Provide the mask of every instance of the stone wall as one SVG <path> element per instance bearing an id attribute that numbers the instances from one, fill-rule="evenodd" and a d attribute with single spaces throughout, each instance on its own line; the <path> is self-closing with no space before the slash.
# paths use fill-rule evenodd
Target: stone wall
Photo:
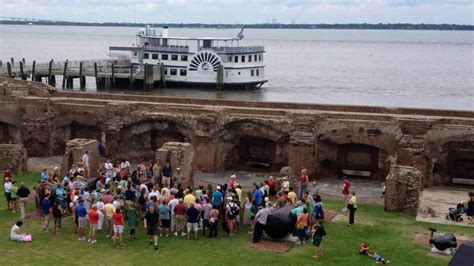
<path id="1" fill-rule="evenodd" d="M 27 152 L 23 145 L 19 144 L 0 144 L 0 166 L 2 170 L 7 168 L 11 169 L 12 172 L 17 175 L 21 175 L 27 171 Z"/>
<path id="2" fill-rule="evenodd" d="M 474 164 L 474 111 L 460 111 L 332 105 L 229 101 L 115 94 L 57 91 L 46 85 L 33 82 L 0 79 L 0 103 L 4 109 L 0 114 L 1 138 L 11 143 L 23 143 L 30 156 L 43 156 L 65 154 L 67 142 L 74 138 L 103 139 L 108 156 L 114 159 L 144 160 L 150 162 L 154 157 L 154 152 L 164 143 L 173 141 L 189 143 L 194 148 L 194 168 L 208 173 L 230 169 L 248 168 L 261 171 L 277 171 L 283 166 L 290 166 L 297 176 L 302 168 L 308 169 L 309 175 L 317 177 L 332 177 L 340 175 L 343 169 L 371 172 L 369 179 L 383 181 L 394 164 L 416 167 L 422 174 L 422 187 L 451 183 L 459 175 L 474 179 L 470 166 Z M 371 152 L 360 153 L 361 149 Z"/>
<path id="3" fill-rule="evenodd" d="M 389 173 L 386 179 L 385 208 L 386 211 L 391 211 L 402 212 L 416 216 L 418 210 L 420 193 L 423 177 L 423 173 L 416 168 L 408 166 L 392 165 Z"/>
<path id="4" fill-rule="evenodd" d="M 69 169 L 72 164 L 75 164 L 82 160 L 82 156 L 84 155 L 85 151 L 88 151 L 90 168 L 90 177 L 97 177 L 97 171 L 100 166 L 100 156 L 98 152 L 98 148 L 99 142 L 93 139 L 74 139 L 67 142 L 66 146 L 66 150 L 63 156 L 63 160 L 61 168 L 61 175 L 65 175 Z"/>

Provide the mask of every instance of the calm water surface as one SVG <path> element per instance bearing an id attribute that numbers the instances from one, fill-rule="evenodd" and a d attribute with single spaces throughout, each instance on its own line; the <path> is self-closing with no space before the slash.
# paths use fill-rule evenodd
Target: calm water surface
<path id="1" fill-rule="evenodd" d="M 266 66 L 265 74 L 269 82 L 257 91 L 226 91 L 183 89 L 159 89 L 149 92 L 125 92 L 172 96 L 223 99 L 290 102 L 343 104 L 474 110 L 474 32 L 446 31 L 333 30 L 279 30 L 245 29 L 245 38 L 240 45 L 264 45 L 267 51 L 264 58 Z M 107 58 L 109 45 L 131 45 L 135 40 L 135 34 L 139 28 L 102 27 L 27 26 L 0 25 L 0 59 L 5 61 L 12 57 L 46 62 L 53 58 L 57 61 L 68 59 L 73 60 Z M 233 29 L 170 29 L 170 35 L 175 36 L 201 37 L 205 36 L 222 37 L 234 37 L 239 30 Z M 93 80 L 88 81 L 88 90 L 95 90 Z"/>

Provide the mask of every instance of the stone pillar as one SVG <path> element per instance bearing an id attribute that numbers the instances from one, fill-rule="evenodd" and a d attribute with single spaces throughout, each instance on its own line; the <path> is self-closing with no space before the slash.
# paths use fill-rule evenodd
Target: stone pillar
<path id="1" fill-rule="evenodd" d="M 309 177 L 313 177 L 316 172 L 316 163 L 315 140 L 315 136 L 313 126 L 315 122 L 311 119 L 306 119 L 296 118 L 292 124 L 294 129 L 290 136 L 290 142 L 288 148 L 288 164 L 293 170 L 296 176 L 299 176 L 301 169 L 307 169 Z"/>
<path id="2" fill-rule="evenodd" d="M 175 142 L 167 142 L 160 148 L 155 152 L 155 159 L 158 159 L 164 164 L 169 161 L 174 173 L 177 167 L 181 167 L 181 172 L 183 176 L 183 186 L 194 186 L 194 166 L 193 162 L 194 154 L 193 146 L 189 143 Z"/>
<path id="3" fill-rule="evenodd" d="M 82 156 L 87 149 L 89 155 L 90 173 L 90 177 L 92 178 L 97 176 L 97 171 L 100 165 L 100 156 L 98 150 L 99 141 L 95 140 L 87 139 L 74 139 L 69 141 L 66 145 L 66 150 L 63 159 L 61 170 L 61 175 L 65 175 L 69 169 L 70 166 L 82 160 Z"/>
<path id="4" fill-rule="evenodd" d="M 3 172 L 4 169 L 8 167 L 13 173 L 17 175 L 21 175 L 27 171 L 27 151 L 23 145 L 19 144 L 0 144 L 0 170 Z"/>
<path id="5" fill-rule="evenodd" d="M 420 190 L 422 185 L 423 173 L 414 167 L 398 165 L 392 165 L 389 173 L 386 179 L 385 208 L 386 211 L 390 211 L 401 212 L 416 216 L 419 205 Z"/>

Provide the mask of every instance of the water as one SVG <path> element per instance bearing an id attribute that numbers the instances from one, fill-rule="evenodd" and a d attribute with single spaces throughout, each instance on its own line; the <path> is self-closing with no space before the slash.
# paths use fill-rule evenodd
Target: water
<path id="1" fill-rule="evenodd" d="M 181 89 L 163 89 L 150 92 L 126 92 L 158 95 L 202 98 L 311 103 L 343 104 L 469 110 L 474 110 L 474 32 L 446 31 L 333 30 L 282 30 L 246 29 L 243 45 L 264 45 L 266 49 L 265 60 L 265 76 L 270 81 L 257 91 L 228 91 Z M 139 28 L 102 27 L 25 26 L 0 25 L 0 59 L 5 61 L 12 57 L 46 62 L 53 58 L 57 61 L 68 59 L 72 60 L 106 58 L 109 46 L 130 45 L 135 41 L 135 34 Z M 221 37 L 234 37 L 239 29 L 170 29 L 170 35 L 196 37 L 210 36 Z M 95 86 L 94 82 L 88 80 L 88 85 Z M 87 90 L 95 90 L 94 86 Z"/>

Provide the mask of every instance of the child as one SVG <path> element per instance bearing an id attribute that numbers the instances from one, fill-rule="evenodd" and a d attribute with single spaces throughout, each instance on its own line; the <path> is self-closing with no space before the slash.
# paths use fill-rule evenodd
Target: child
<path id="1" fill-rule="evenodd" d="M 61 229 L 62 217 L 63 213 L 63 209 L 60 203 L 60 199 L 58 198 L 56 198 L 52 210 L 52 214 L 54 218 L 54 231 L 55 235 L 59 234 L 60 233 L 59 230 Z"/>
<path id="2" fill-rule="evenodd" d="M 116 239 L 118 238 L 120 239 L 120 243 L 122 246 L 126 246 L 125 245 L 123 241 L 123 234 L 124 230 L 123 219 L 123 215 L 121 212 L 120 208 L 117 208 L 115 213 L 113 215 L 113 232 L 114 230 L 113 244 L 115 247 L 116 243 Z"/>
<path id="3" fill-rule="evenodd" d="M 391 262 L 386 260 L 376 252 L 370 256 L 373 260 L 374 259 L 377 264 L 387 264 Z"/>
<path id="4" fill-rule="evenodd" d="M 306 208 L 304 208 L 302 213 L 298 216 L 297 220 L 296 225 L 298 232 L 299 241 L 296 242 L 296 244 L 305 244 L 306 233 L 306 229 L 308 222 L 308 213 Z"/>
<path id="5" fill-rule="evenodd" d="M 137 210 L 132 202 L 131 202 L 127 205 L 129 206 L 127 212 L 128 220 L 128 224 L 130 229 L 129 240 L 130 242 L 132 239 L 136 239 L 136 234 L 135 234 L 137 222 Z"/>
<path id="6" fill-rule="evenodd" d="M 88 212 L 88 216 L 89 228 L 90 228 L 88 236 L 88 243 L 92 243 L 90 244 L 96 243 L 95 236 L 97 230 L 99 218 L 99 215 L 97 211 L 97 207 L 94 203 L 91 208 Z"/>
<path id="7" fill-rule="evenodd" d="M 315 245 L 315 256 L 312 257 L 317 258 L 323 255 L 322 254 L 321 243 L 324 235 L 326 235 L 326 231 L 324 229 L 323 223 L 322 221 L 318 221 L 313 227 L 312 233 L 313 245 Z"/>

